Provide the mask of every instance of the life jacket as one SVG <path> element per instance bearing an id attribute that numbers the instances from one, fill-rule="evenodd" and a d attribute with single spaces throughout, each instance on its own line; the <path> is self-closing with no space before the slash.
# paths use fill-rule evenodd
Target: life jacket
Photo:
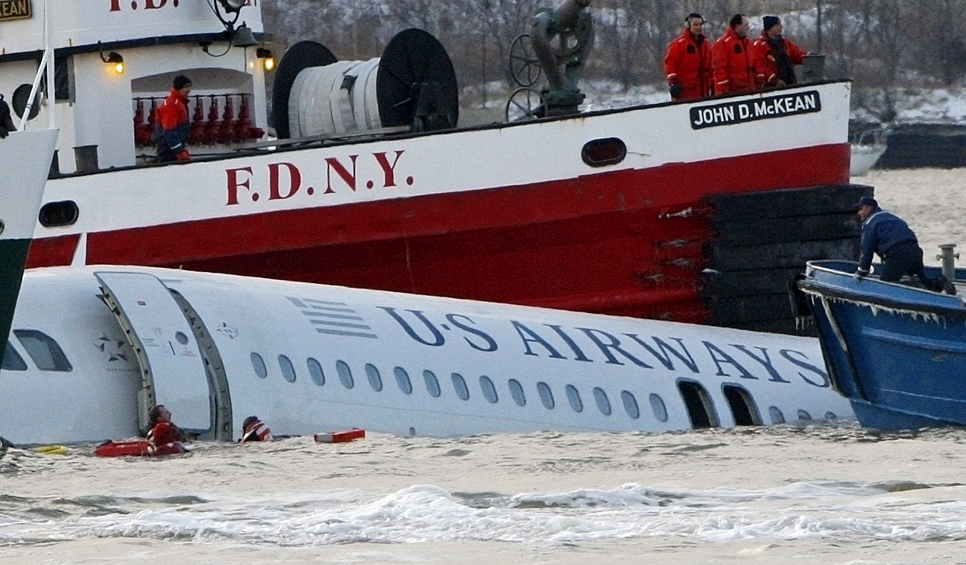
<path id="1" fill-rule="evenodd" d="M 271 431 L 266 424 L 257 419 L 249 420 L 242 430 L 242 436 L 239 442 L 260 441 L 271 441 L 273 438 Z"/>

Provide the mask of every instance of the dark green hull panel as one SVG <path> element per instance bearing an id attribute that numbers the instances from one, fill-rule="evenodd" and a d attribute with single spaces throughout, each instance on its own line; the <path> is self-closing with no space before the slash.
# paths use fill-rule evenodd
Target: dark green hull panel
<path id="1" fill-rule="evenodd" d="M 8 338 L 19 292 L 21 287 L 24 269 L 31 239 L 11 240 L 0 241 L 0 339 L 0 356 L 1 358 Z"/>

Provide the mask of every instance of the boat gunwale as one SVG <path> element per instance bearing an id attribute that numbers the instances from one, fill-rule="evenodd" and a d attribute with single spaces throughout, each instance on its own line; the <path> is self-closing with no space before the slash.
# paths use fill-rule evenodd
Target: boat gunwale
<path id="1" fill-rule="evenodd" d="M 885 289 L 894 288 L 906 295 L 902 297 L 893 297 L 872 294 L 838 285 L 832 282 L 817 281 L 812 274 L 813 271 L 821 271 L 840 277 L 853 277 L 852 273 L 847 273 L 839 269 L 823 265 L 821 263 L 843 264 L 848 262 L 834 261 L 808 262 L 806 278 L 797 282 L 798 288 L 803 292 L 821 297 L 850 301 L 860 304 L 916 314 L 929 314 L 958 319 L 966 319 L 966 306 L 959 296 L 940 294 L 930 290 L 866 277 L 865 282 L 877 285 L 885 285 Z M 958 303 L 958 307 L 914 300 L 918 296 Z"/>

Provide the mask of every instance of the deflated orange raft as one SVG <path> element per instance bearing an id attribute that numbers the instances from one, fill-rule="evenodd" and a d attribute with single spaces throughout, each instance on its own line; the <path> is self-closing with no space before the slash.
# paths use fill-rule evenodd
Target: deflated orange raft
<path id="1" fill-rule="evenodd" d="M 133 456 L 146 456 L 154 454 L 154 446 L 150 441 L 142 439 L 143 440 L 108 441 L 96 447 L 93 453 L 97 456 L 106 457 Z"/>
<path id="2" fill-rule="evenodd" d="M 331 443 L 336 443 L 354 441 L 352 440 L 365 438 L 365 430 L 354 428 L 349 430 L 326 433 L 315 434 L 314 438 L 316 442 Z"/>

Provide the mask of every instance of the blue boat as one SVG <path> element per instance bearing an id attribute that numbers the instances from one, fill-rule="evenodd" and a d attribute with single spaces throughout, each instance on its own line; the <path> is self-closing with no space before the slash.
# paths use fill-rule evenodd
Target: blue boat
<path id="1" fill-rule="evenodd" d="M 966 426 L 966 307 L 961 296 L 966 286 L 966 270 L 946 268 L 947 275 L 954 272 L 959 295 L 942 294 L 916 286 L 914 281 L 894 283 L 880 281 L 876 275 L 883 267 L 875 265 L 873 275 L 863 279 L 852 278 L 857 265 L 854 261 L 829 261 L 808 262 L 806 274 L 797 281 L 798 297 L 805 300 L 814 318 L 827 368 L 834 387 L 850 401 L 860 423 L 865 427 L 893 430 L 949 425 Z M 926 277 L 936 278 L 941 272 L 938 267 L 926 267 Z"/>

